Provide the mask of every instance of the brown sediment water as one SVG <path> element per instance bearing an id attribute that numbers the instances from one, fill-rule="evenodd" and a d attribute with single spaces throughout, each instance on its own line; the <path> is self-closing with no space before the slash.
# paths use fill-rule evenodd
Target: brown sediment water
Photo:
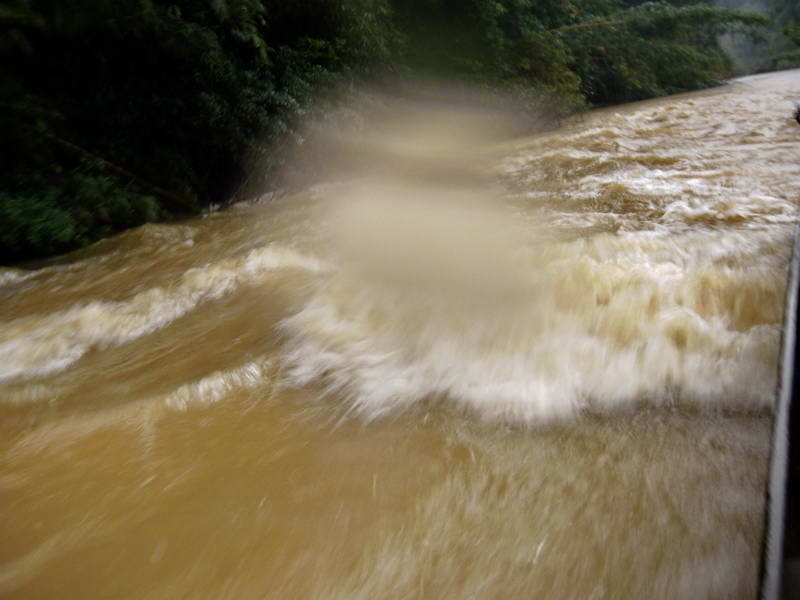
<path id="1" fill-rule="evenodd" d="M 347 146 L 368 148 L 358 163 L 382 162 L 380 168 L 268 202 L 250 202 L 179 224 L 146 225 L 35 270 L 0 269 L 0 595 L 10 598 L 665 598 L 754 598 L 757 584 L 772 416 L 787 269 L 800 194 L 800 130 L 792 119 L 792 103 L 800 97 L 800 71 L 744 78 L 720 89 L 595 112 L 567 129 L 467 153 L 469 120 L 412 116 Z M 472 178 L 476 156 L 485 172 Z"/>

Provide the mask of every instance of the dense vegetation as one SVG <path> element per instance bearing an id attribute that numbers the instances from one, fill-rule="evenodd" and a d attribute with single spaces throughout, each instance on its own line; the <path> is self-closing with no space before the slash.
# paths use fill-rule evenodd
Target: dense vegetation
<path id="1" fill-rule="evenodd" d="M 780 28 L 783 38 L 778 37 L 772 47 L 774 51 L 769 57 L 770 61 L 766 68 L 784 69 L 800 67 L 800 4 L 794 0 L 774 0 L 776 3 L 773 10 L 774 21 Z"/>
<path id="2" fill-rule="evenodd" d="M 771 26 L 767 28 L 759 41 L 750 40 L 739 36 L 727 36 L 722 40 L 723 46 L 733 57 L 736 72 L 741 73 L 756 72 L 800 67 L 800 3 L 796 0 L 715 0 L 720 4 L 726 7 L 762 14 L 771 20 Z"/>
<path id="3" fill-rule="evenodd" d="M 400 77 L 420 71 L 513 91 L 532 105 L 562 112 L 711 86 L 729 73 L 730 63 L 716 42 L 722 32 L 752 32 L 768 23 L 763 16 L 686 0 L 643 2 L 636 0 L 214 0 L 117 0 L 111 3 L 100 0 L 10 0 L 0 5 L 0 122 L 5 136 L 0 154 L 0 249 L 4 262 L 61 252 L 84 245 L 115 231 L 149 221 L 190 213 L 233 198 L 254 163 L 266 177 L 280 156 L 274 149 L 294 144 L 298 124 L 317 92 L 389 72 Z"/>

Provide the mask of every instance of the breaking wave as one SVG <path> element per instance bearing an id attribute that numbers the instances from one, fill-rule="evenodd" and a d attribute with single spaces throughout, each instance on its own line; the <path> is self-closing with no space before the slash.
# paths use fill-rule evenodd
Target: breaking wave
<path id="1" fill-rule="evenodd" d="M 379 201 L 373 200 L 346 211 L 348 225 L 339 238 L 347 259 L 318 282 L 307 304 L 280 325 L 288 340 L 284 355 L 288 379 L 298 386 L 321 380 L 330 392 L 346 396 L 353 411 L 371 419 L 436 398 L 490 418 L 531 424 L 590 411 L 615 409 L 642 402 L 753 409 L 769 408 L 773 398 L 783 300 L 785 254 L 759 254 L 760 245 L 785 242 L 763 236 L 699 233 L 676 237 L 599 235 L 590 239 L 522 241 L 511 216 L 494 211 L 465 211 L 462 205 Z"/>
<path id="2" fill-rule="evenodd" d="M 532 424 L 572 417 L 583 412 L 616 410 L 641 403 L 732 410 L 768 410 L 773 399 L 791 228 L 798 214 L 785 186 L 749 186 L 749 194 L 733 193 L 741 172 L 722 149 L 697 158 L 694 146 L 659 149 L 645 136 L 622 138 L 622 130 L 658 128 L 668 107 L 610 119 L 605 127 L 582 131 L 572 137 L 544 137 L 500 161 L 501 189 L 478 176 L 432 179 L 407 166 L 425 162 L 426 170 L 456 173 L 454 157 L 483 156 L 487 150 L 464 150 L 462 132 L 449 137 L 437 122 L 437 153 L 413 140 L 421 125 L 390 132 L 391 161 L 380 162 L 381 139 L 369 140 L 368 168 L 331 196 L 315 227 L 328 233 L 324 245 L 335 268 L 317 279 L 307 302 L 279 326 L 286 340 L 282 359 L 288 380 L 296 386 L 319 381 L 329 393 L 344 396 L 351 411 L 371 419 L 430 402 L 442 402 L 493 420 Z M 708 168 L 719 170 L 722 179 L 706 176 Z"/>
<path id="3" fill-rule="evenodd" d="M 41 376 L 63 371 L 91 350 L 97 350 L 117 346 L 157 330 L 186 314 L 202 303 L 221 297 L 232 292 L 241 285 L 262 283 L 270 272 L 280 269 L 298 269 L 316 271 L 322 268 L 320 262 L 288 248 L 276 246 L 254 249 L 242 257 L 225 259 L 201 268 L 189 269 L 172 287 L 156 287 L 133 295 L 129 300 L 118 302 L 95 301 L 44 316 L 25 317 L 4 324 L 0 332 L 0 354 L 4 359 L 0 367 L 0 381 Z"/>

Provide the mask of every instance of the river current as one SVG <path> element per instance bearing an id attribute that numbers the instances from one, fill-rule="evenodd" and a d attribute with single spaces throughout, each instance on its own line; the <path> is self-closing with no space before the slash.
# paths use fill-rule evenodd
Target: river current
<path id="1" fill-rule="evenodd" d="M 719 89 L 596 111 L 553 133 L 480 146 L 475 142 L 486 119 L 447 107 L 392 109 L 393 121 L 346 143 L 330 159 L 364 167 L 297 194 L 246 202 L 181 223 L 145 225 L 32 270 L 0 268 L 0 593 L 7 598 L 317 598 L 321 599 L 446 598 L 726 599 L 755 597 L 762 544 L 766 482 L 787 272 L 800 195 L 800 129 L 792 118 L 793 103 L 800 100 L 800 70 L 741 78 Z"/>

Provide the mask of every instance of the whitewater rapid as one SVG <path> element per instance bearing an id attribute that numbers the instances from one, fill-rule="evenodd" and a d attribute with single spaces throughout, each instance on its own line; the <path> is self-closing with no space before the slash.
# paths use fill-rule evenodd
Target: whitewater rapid
<path id="1" fill-rule="evenodd" d="M 11 598 L 463 598 L 749 598 L 755 593 L 762 539 L 764 497 L 788 262 L 800 195 L 800 132 L 790 112 L 800 90 L 797 70 L 741 79 L 717 90 L 596 111 L 557 131 L 532 137 L 514 135 L 513 119 L 466 104 L 381 100 L 365 111 L 362 130 L 324 140 L 335 178 L 295 194 L 253 200 L 182 223 L 148 225 L 33 268 L 0 268 L 0 503 L 0 593 Z"/>

